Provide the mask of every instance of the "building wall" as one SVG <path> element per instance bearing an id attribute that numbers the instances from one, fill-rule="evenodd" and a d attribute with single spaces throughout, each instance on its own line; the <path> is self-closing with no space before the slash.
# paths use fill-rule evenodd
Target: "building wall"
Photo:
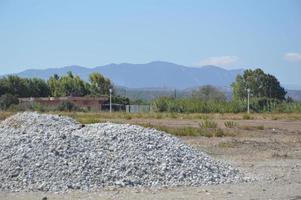
<path id="1" fill-rule="evenodd" d="M 85 109 L 95 111 L 101 111 L 101 105 L 105 103 L 108 99 L 109 98 L 105 96 L 103 97 L 77 97 L 64 97 L 56 98 L 52 97 L 48 98 L 20 98 L 19 100 L 21 104 L 29 105 L 33 103 L 38 103 L 45 106 L 54 107 L 58 106 L 64 103 L 65 102 L 70 102 L 83 109 Z"/>

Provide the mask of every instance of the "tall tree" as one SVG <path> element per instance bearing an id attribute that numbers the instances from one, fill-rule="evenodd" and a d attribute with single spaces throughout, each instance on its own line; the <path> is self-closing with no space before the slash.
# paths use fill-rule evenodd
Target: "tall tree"
<path id="1" fill-rule="evenodd" d="M 14 75 L 10 75 L 8 76 L 3 78 L 3 82 L 5 90 L 5 93 L 7 93 L 20 97 L 25 97 L 29 96 L 27 95 L 29 91 L 27 90 L 30 88 L 27 88 L 25 83 L 25 79 L 20 78 L 19 76 Z"/>
<path id="2" fill-rule="evenodd" d="M 50 95 L 50 90 L 47 84 L 44 80 L 36 78 L 22 78 L 18 76 L 14 75 L 10 75 L 2 78 L 0 78 L 0 96 L 4 94 L 10 94 L 17 97 L 45 97 Z"/>
<path id="3" fill-rule="evenodd" d="M 101 74 L 97 72 L 90 74 L 89 78 L 90 82 L 90 87 L 91 95 L 94 96 L 105 95 L 109 95 L 109 89 L 113 89 L 113 86 L 110 80 L 111 79 L 106 78 Z"/>
<path id="4" fill-rule="evenodd" d="M 60 77 L 56 74 L 49 78 L 48 83 L 52 96 L 56 97 L 63 96 L 84 96 L 88 94 L 89 92 L 87 86 L 87 85 L 79 76 L 75 76 L 71 73 L 73 72 L 68 72 L 67 75 L 63 76 Z"/>
<path id="5" fill-rule="evenodd" d="M 49 78 L 47 82 L 50 89 L 51 95 L 51 96 L 56 97 L 63 96 L 63 92 L 61 91 L 60 82 L 60 77 L 56 74 L 55 74 Z"/>
<path id="6" fill-rule="evenodd" d="M 247 89 L 250 89 L 253 97 L 262 98 L 267 98 L 276 99 L 281 101 L 286 99 L 285 98 L 286 92 L 283 87 L 281 87 L 279 82 L 275 76 L 269 74 L 265 74 L 262 69 L 257 69 L 253 70 L 249 69 L 245 71 L 243 75 L 239 75 L 236 77 L 236 81 L 232 84 L 233 92 L 233 97 L 234 99 L 243 100 L 247 98 Z"/>
<path id="7" fill-rule="evenodd" d="M 45 97 L 50 96 L 50 89 L 48 85 L 44 80 L 36 78 L 31 78 L 33 79 L 25 79 L 25 84 L 27 88 L 28 92 L 26 96 L 31 97 Z"/>

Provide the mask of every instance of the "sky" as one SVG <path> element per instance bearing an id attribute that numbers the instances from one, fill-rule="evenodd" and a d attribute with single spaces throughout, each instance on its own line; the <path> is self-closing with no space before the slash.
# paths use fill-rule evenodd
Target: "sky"
<path id="1" fill-rule="evenodd" d="M 19 72 L 28 69 L 40 69 L 73 65 L 92 67 L 113 63 L 145 63 L 153 61 L 166 61 L 193 67 L 199 67 L 205 65 L 216 65 L 228 69 L 243 68 L 248 69 L 261 68 L 266 72 L 274 75 L 285 85 L 301 85 L 301 0 L 133 0 L 127 1 L 119 0 L 0 0 L 0 75 Z"/>

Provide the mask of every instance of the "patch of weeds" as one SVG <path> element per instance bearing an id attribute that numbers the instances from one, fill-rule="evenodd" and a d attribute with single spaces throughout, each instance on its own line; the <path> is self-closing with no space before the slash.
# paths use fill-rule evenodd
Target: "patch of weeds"
<path id="1" fill-rule="evenodd" d="M 182 127 L 184 128 L 179 128 L 174 130 L 172 134 L 176 135 L 177 136 L 198 136 L 199 134 L 199 130 L 197 128 L 189 127 Z"/>
<path id="2" fill-rule="evenodd" d="M 211 137 L 221 137 L 230 136 L 234 136 L 234 134 L 232 133 L 226 132 L 224 131 L 220 128 L 215 128 L 211 129 L 200 129 L 200 136 Z"/>
<path id="3" fill-rule="evenodd" d="M 194 118 L 193 114 L 186 113 L 182 115 L 184 119 L 193 119 Z"/>
<path id="4" fill-rule="evenodd" d="M 264 126 L 262 125 L 257 125 L 259 126 L 255 126 L 257 130 L 264 130 Z"/>
<path id="5" fill-rule="evenodd" d="M 158 113 L 157 113 L 155 117 L 157 119 L 162 119 L 162 114 Z"/>
<path id="6" fill-rule="evenodd" d="M 251 120 L 255 118 L 253 117 L 249 114 L 245 114 L 241 117 L 245 120 Z"/>
<path id="7" fill-rule="evenodd" d="M 212 130 L 208 129 L 204 129 L 200 128 L 199 130 L 199 134 L 200 136 L 209 137 L 213 137 L 214 135 Z"/>
<path id="8" fill-rule="evenodd" d="M 208 115 L 202 114 L 201 114 L 197 117 L 200 119 L 204 120 L 208 120 L 209 119 Z"/>
<path id="9" fill-rule="evenodd" d="M 301 116 L 293 115 L 289 115 L 288 118 L 290 120 L 300 120 L 301 118 Z"/>
<path id="10" fill-rule="evenodd" d="M 280 118 L 277 116 L 272 116 L 271 119 L 274 120 L 278 120 Z"/>
<path id="11" fill-rule="evenodd" d="M 237 146 L 237 143 L 236 143 L 232 141 L 225 141 L 227 142 L 222 142 L 218 143 L 218 147 L 223 148 L 233 148 Z"/>
<path id="12" fill-rule="evenodd" d="M 229 128 L 233 128 L 238 126 L 238 123 L 233 121 L 225 121 L 224 123 L 225 127 Z"/>
<path id="13" fill-rule="evenodd" d="M 286 153 L 274 152 L 272 155 L 273 158 L 288 158 L 288 154 Z"/>
<path id="14" fill-rule="evenodd" d="M 176 127 L 160 126 L 154 125 L 147 123 L 149 124 L 138 124 L 140 125 L 147 128 L 154 128 L 158 130 L 163 131 L 176 136 L 189 136 L 193 137 L 197 136 L 212 137 L 219 137 L 230 136 L 234 136 L 234 134 L 226 132 L 219 128 L 206 128 L 186 127 L 182 127 L 178 128 Z"/>
<path id="15" fill-rule="evenodd" d="M 12 112 L 0 112 L 0 121 L 4 120 L 14 114 L 16 113 Z"/>
<path id="16" fill-rule="evenodd" d="M 132 118 L 133 117 L 129 114 L 125 115 L 125 117 L 126 120 L 131 120 Z"/>
<path id="17" fill-rule="evenodd" d="M 212 121 L 207 119 L 205 120 L 204 120 L 199 124 L 200 128 L 204 129 L 217 128 L 217 123 L 214 121 Z"/>
<path id="18" fill-rule="evenodd" d="M 103 123 L 107 121 L 103 119 L 91 118 L 82 118 L 77 120 L 79 121 L 79 122 L 83 124 L 90 124 L 99 123 Z"/>
<path id="19" fill-rule="evenodd" d="M 177 118 L 177 114 L 173 112 L 169 114 L 170 118 L 175 119 Z"/>
<path id="20" fill-rule="evenodd" d="M 221 137 L 225 136 L 225 133 L 222 129 L 218 128 L 219 129 L 215 129 L 213 133 L 214 136 L 217 137 Z"/>
<path id="21" fill-rule="evenodd" d="M 141 113 L 136 113 L 135 116 L 137 118 L 144 118 L 143 114 Z"/>

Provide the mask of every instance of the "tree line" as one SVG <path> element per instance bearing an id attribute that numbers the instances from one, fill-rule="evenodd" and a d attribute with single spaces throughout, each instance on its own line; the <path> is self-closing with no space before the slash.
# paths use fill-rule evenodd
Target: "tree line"
<path id="1" fill-rule="evenodd" d="M 46 81 L 42 79 L 36 78 L 22 78 L 16 75 L 10 75 L 0 78 L 0 96 L 4 94 L 10 94 L 20 98 L 25 97 L 47 97 L 51 96 L 55 97 L 68 96 L 92 96 L 109 95 L 109 88 L 114 88 L 112 83 L 110 79 L 106 78 L 101 74 L 96 72 L 89 75 L 89 82 L 83 81 L 79 76 L 75 76 L 72 72 L 68 72 L 67 75 L 59 76 L 55 74 Z"/>
<path id="2" fill-rule="evenodd" d="M 166 96 L 162 96 L 155 99 L 151 103 L 155 111 L 162 112 L 236 112 L 243 112 L 246 110 L 247 94 L 247 90 L 250 89 L 250 104 L 251 110 L 256 112 L 271 111 L 301 111 L 301 107 L 300 103 L 292 103 L 292 99 L 286 96 L 286 91 L 280 84 L 276 77 L 270 74 L 267 74 L 259 68 L 254 70 L 247 70 L 241 75 L 237 76 L 235 82 L 231 85 L 232 89 L 232 100 L 227 100 L 224 92 L 215 87 L 208 85 L 202 86 L 192 92 L 191 96 L 179 98 Z M 22 78 L 15 75 L 11 75 L 0 78 L 0 108 L 5 109 L 12 104 L 17 104 L 20 97 L 47 97 L 51 96 L 55 97 L 68 96 L 92 96 L 109 95 L 109 88 L 113 89 L 113 94 L 116 93 L 111 80 L 98 73 L 94 73 L 90 74 L 88 83 L 70 71 L 65 75 L 59 77 L 56 73 L 46 81 L 38 78 Z M 123 104 L 129 104 L 129 98 L 113 95 L 113 102 Z"/>
<path id="3" fill-rule="evenodd" d="M 42 79 L 36 78 L 22 78 L 16 75 L 10 75 L 0 78 L 0 108 L 5 109 L 12 104 L 18 104 L 18 98 L 31 97 L 45 97 L 80 96 L 94 96 L 109 95 L 109 89 L 111 88 L 114 94 L 114 88 L 111 80 L 105 77 L 101 74 L 96 72 L 89 75 L 89 82 L 83 81 L 79 76 L 75 75 L 71 72 L 69 72 L 65 75 L 61 76 L 55 74 L 46 81 Z"/>

